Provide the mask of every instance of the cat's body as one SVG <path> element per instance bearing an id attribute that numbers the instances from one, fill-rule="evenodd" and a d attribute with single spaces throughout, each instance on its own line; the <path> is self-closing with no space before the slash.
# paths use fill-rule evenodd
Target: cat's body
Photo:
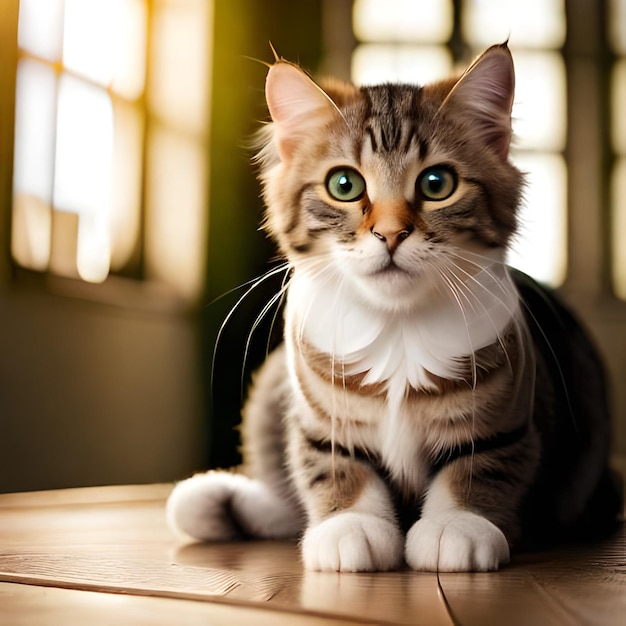
<path id="1" fill-rule="evenodd" d="M 284 345 L 272 353 L 255 379 L 243 416 L 244 476 L 223 472 L 202 473 L 178 484 L 167 505 L 171 527 L 200 540 L 221 540 L 239 537 L 293 537 L 304 531 L 301 550 L 306 568 L 326 570 L 383 570 L 398 567 L 404 559 L 415 569 L 454 571 L 495 569 L 509 559 L 509 546 L 588 526 L 607 526 L 616 513 L 606 475 L 609 429 L 603 375 L 595 352 L 570 315 L 549 293 L 504 265 L 504 253 L 515 231 L 523 177 L 508 160 L 514 76 L 508 47 L 496 46 L 484 53 L 460 79 L 422 87 L 386 85 L 361 89 L 330 84 L 324 92 L 297 67 L 279 60 L 269 71 L 266 92 L 272 118 L 260 157 L 269 230 L 293 268 L 287 291 Z"/>

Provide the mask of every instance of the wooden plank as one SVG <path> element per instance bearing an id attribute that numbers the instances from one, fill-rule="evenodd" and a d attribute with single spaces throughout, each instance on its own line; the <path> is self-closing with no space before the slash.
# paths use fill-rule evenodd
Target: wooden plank
<path id="1" fill-rule="evenodd" d="M 448 602 L 453 616 L 462 616 L 463 625 L 482 625 L 491 620 L 495 623 L 505 623 L 509 626 L 521 626 L 531 623 L 539 623 L 543 626 L 558 626 L 572 624 L 592 624 L 596 626 L 624 626 L 626 622 L 626 530 L 622 526 L 615 535 L 604 541 L 587 545 L 569 546 L 546 552 L 517 556 L 511 565 L 497 573 L 479 574 L 442 574 L 440 578 L 443 591 Z"/>
<path id="2" fill-rule="evenodd" d="M 597 626 L 621 625 L 626 614 L 626 537 L 624 531 L 604 543 L 584 548 L 572 548 L 516 557 L 511 565 L 499 572 L 482 574 L 436 574 L 405 571 L 387 573 L 347 574 L 305 572 L 300 563 L 297 544 L 289 541 L 215 544 L 177 544 L 164 522 L 164 502 L 170 486 L 136 486 L 28 494 L 0 494 L 0 579 L 12 588 L 23 582 L 34 587 L 58 588 L 88 594 L 103 592 L 142 597 L 147 601 L 161 598 L 186 605 L 193 601 L 239 607 L 252 611 L 266 610 L 332 620 L 384 624 L 464 625 L 502 623 L 512 626 L 538 622 L 542 626 L 586 624 Z M 18 613 L 23 605 L 17 600 Z"/>
<path id="3" fill-rule="evenodd" d="M 577 623 L 612 626 L 624 626 L 626 622 L 626 528 L 622 527 L 614 536 L 607 540 L 593 545 L 571 547 L 553 554 L 528 568 L 535 581 L 571 615 L 576 619 Z"/>
<path id="4" fill-rule="evenodd" d="M 529 576 L 527 572 L 510 568 L 499 572 L 463 574 L 440 574 L 440 580 L 443 593 L 451 611 L 453 619 L 464 626 L 483 626 L 487 624 L 506 624 L 506 626 L 526 626 L 530 624 L 541 624 L 541 626 L 567 626 L 579 624 Z"/>
<path id="5" fill-rule="evenodd" d="M 174 486 L 170 484 L 148 484 L 146 485 L 119 485 L 52 490 L 15 493 L 6 493 L 0 494 L 0 508 L 23 507 L 38 507 L 77 504 L 93 504 L 109 502 L 132 502 L 148 500 L 164 501 Z"/>
<path id="6" fill-rule="evenodd" d="M 64 589 L 0 583 L 0 626 L 16 626 L 36 624 L 40 626 L 109 626 L 113 624 L 156 626 L 170 626 L 174 624 L 189 626 L 230 626 L 236 624 L 253 624 L 257 626 L 303 626 L 356 626 L 364 622 L 345 619 L 339 619 L 270 609 L 269 607 L 253 608 L 214 603 L 123 595 L 116 595 Z"/>
<path id="7" fill-rule="evenodd" d="M 129 491 L 109 488 L 102 490 L 95 489 L 91 498 L 88 493 L 41 493 L 42 506 L 37 507 L 37 495 L 26 494 L 24 507 L 17 496 L 0 496 L 0 535 L 0 581 L 95 592 L 100 591 L 188 600 L 192 599 L 285 611 L 378 624 L 422 624 L 430 626 L 451 625 L 445 606 L 440 600 L 435 575 L 407 571 L 382 574 L 332 574 L 303 572 L 296 542 L 244 542 L 225 544 L 177 544 L 164 523 L 164 496 L 155 499 L 154 487 L 134 487 Z"/>

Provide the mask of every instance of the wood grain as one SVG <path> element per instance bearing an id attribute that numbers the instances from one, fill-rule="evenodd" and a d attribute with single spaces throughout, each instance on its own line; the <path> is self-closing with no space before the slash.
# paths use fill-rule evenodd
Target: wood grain
<path id="1" fill-rule="evenodd" d="M 222 544 L 177 544 L 164 523 L 164 502 L 171 486 L 155 485 L 0 495 L 0 623 L 84 624 L 89 619 L 96 626 L 100 623 L 151 624 L 176 623 L 177 606 L 189 619 L 179 623 L 252 623 L 256 625 L 294 623 L 424 624 L 430 626 L 504 624 L 511 626 L 536 623 L 542 626 L 585 624 L 612 626 L 626 624 L 626 535 L 623 530 L 607 542 L 593 546 L 520 556 L 501 572 L 486 574 L 435 574 L 406 571 L 372 574 L 346 574 L 303 572 L 295 542 L 245 542 Z M 108 621 L 89 618 L 92 607 L 104 607 Z M 48 620 L 49 615 L 72 615 L 71 619 Z M 4 621 L 7 609 L 13 620 Z"/>
<path id="2" fill-rule="evenodd" d="M 364 622 L 345 619 L 336 619 L 270 609 L 270 607 L 256 608 L 215 603 L 109 594 L 25 585 L 0 583 L 0 626 L 38 625 L 43 626 L 111 626 L 111 624 L 157 626 L 183 625 L 188 626 L 232 626 L 236 624 L 253 624 L 257 626 L 318 626 L 357 626 Z"/>

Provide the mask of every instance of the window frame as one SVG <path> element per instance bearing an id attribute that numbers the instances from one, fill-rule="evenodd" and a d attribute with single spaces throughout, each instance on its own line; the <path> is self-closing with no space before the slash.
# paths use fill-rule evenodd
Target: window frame
<path id="1" fill-rule="evenodd" d="M 48 269 L 41 271 L 22 266 L 12 257 L 11 248 L 13 201 L 14 156 L 17 70 L 20 58 L 39 58 L 19 49 L 18 36 L 20 0 L 10 0 L 10 5 L 4 12 L 0 33 L 2 37 L 0 48 L 4 62 L 2 66 L 2 83 L 4 87 L 0 101 L 0 112 L 7 110 L 1 121 L 0 149 L 5 157 L 0 165 L 0 179 L 5 185 L 0 207 L 0 234 L 5 247 L 0 264 L 0 283 L 11 289 L 33 291 L 127 309 L 160 312 L 183 312 L 196 309 L 204 302 L 207 289 L 206 281 L 209 186 L 208 182 L 210 151 L 210 102 L 203 108 L 204 126 L 203 131 L 194 133 L 179 128 L 162 118 L 150 103 L 151 57 L 154 47 L 152 23 L 155 5 L 161 0 L 147 0 L 146 31 L 146 73 L 143 93 L 134 101 L 126 100 L 109 87 L 95 85 L 114 101 L 123 101 L 138 110 L 142 118 L 141 160 L 139 206 L 139 229 L 135 255 L 137 259 L 116 270 L 111 269 L 104 282 L 92 283 L 77 277 L 56 274 Z M 204 226 L 200 225 L 203 244 L 202 257 L 198 262 L 202 279 L 196 294 L 190 297 L 160 278 L 149 276 L 146 270 L 146 242 L 147 180 L 150 168 L 149 135 L 156 126 L 168 129 L 193 141 L 202 148 L 204 181 L 203 186 L 203 202 Z M 203 62 L 207 64 L 207 99 L 211 92 L 211 66 L 212 48 L 210 38 L 207 42 L 207 55 Z M 63 70 L 58 63 L 48 62 L 55 70 L 58 82 Z M 212 17 L 212 1 L 206 9 L 208 18 Z M 79 76 L 86 84 L 94 84 L 89 79 Z M 212 36 L 210 21 L 207 33 Z M 68 70 L 68 76 L 78 76 Z"/>

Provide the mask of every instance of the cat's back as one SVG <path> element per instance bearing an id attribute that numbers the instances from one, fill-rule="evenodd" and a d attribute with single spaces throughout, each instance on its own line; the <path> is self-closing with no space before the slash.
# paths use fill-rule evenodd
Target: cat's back
<path id="1" fill-rule="evenodd" d="M 622 488 L 620 482 L 607 466 L 610 449 L 611 425 L 607 380 L 602 360 L 590 336 L 582 324 L 556 294 L 519 271 L 512 270 L 511 274 L 519 291 L 523 310 L 535 347 L 537 366 L 533 420 L 542 438 L 542 461 L 538 476 L 526 504 L 527 534 L 532 540 L 552 539 L 569 527 L 572 534 L 601 534 L 612 526 L 622 507 Z M 572 526 L 573 519 L 579 520 Z"/>

